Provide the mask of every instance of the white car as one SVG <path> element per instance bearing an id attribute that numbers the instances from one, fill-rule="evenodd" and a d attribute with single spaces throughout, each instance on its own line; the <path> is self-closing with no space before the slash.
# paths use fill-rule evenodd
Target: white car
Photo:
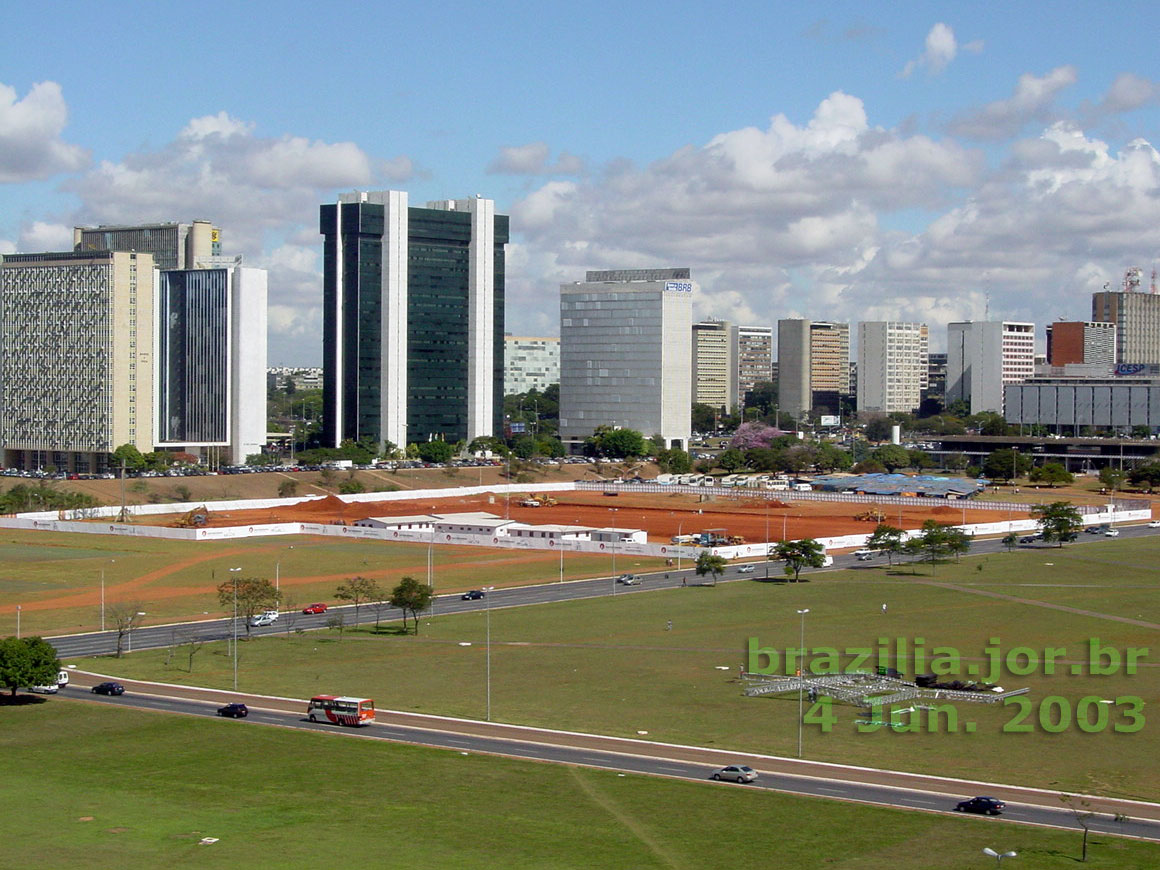
<path id="1" fill-rule="evenodd" d="M 1114 528 L 1108 528 L 1104 533 L 1105 536 L 1110 537 L 1118 537 L 1120 534 L 1119 530 Z"/>
<path id="2" fill-rule="evenodd" d="M 1160 528 L 1160 520 L 1154 520 L 1147 523 L 1147 528 Z"/>
<path id="3" fill-rule="evenodd" d="M 746 765 L 729 765 L 718 770 L 711 776 L 715 780 L 732 780 L 738 783 L 745 783 L 754 781 L 758 776 L 758 772 L 752 768 Z"/>
<path id="4" fill-rule="evenodd" d="M 738 567 L 738 573 L 748 574 L 749 573 L 754 573 L 756 569 L 756 566 L 751 564 L 746 564 Z"/>
<path id="5" fill-rule="evenodd" d="M 58 685 L 54 683 L 50 684 L 29 687 L 28 691 L 35 693 L 48 694 L 56 694 L 59 689 Z"/>
<path id="6" fill-rule="evenodd" d="M 279 618 L 279 612 L 275 610 L 268 610 L 263 613 L 252 617 L 249 624 L 253 627 L 267 626 L 272 624 Z"/>

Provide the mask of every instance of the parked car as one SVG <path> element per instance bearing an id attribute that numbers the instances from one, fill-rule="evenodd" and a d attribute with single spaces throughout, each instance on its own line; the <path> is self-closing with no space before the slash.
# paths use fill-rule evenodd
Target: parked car
<path id="1" fill-rule="evenodd" d="M 45 684 L 47 685 L 31 686 L 27 690 L 33 693 L 48 694 L 56 694 L 59 690 L 59 686 L 55 683 Z"/>
<path id="2" fill-rule="evenodd" d="M 998 799 L 991 797 L 980 796 L 959 802 L 955 807 L 955 811 L 976 813 L 981 814 L 996 815 L 1000 814 L 1005 807 L 1005 803 Z"/>
<path id="3" fill-rule="evenodd" d="M 636 574 L 622 574 L 617 579 L 617 583 L 624 585 L 640 585 L 642 581 Z"/>
<path id="4" fill-rule="evenodd" d="M 461 600 L 479 600 L 485 598 L 485 592 L 479 588 L 474 590 L 471 590 L 465 593 L 461 596 Z"/>
<path id="5" fill-rule="evenodd" d="M 272 625 L 279 617 L 279 612 L 275 610 L 268 610 L 251 618 L 250 625 L 255 627 Z"/>
<path id="6" fill-rule="evenodd" d="M 117 682 L 108 681 L 100 683 L 91 688 L 91 692 L 95 694 L 110 695 L 108 696 L 119 695 L 123 695 L 125 691 L 124 686 Z"/>
<path id="7" fill-rule="evenodd" d="M 328 608 L 326 604 L 320 602 L 316 603 L 310 604 L 303 608 L 302 613 L 305 614 L 320 614 L 326 612 Z"/>
<path id="8" fill-rule="evenodd" d="M 217 709 L 217 716 L 236 718 L 243 718 L 248 716 L 248 709 L 246 705 L 242 703 L 229 703 L 224 706 Z"/>
<path id="9" fill-rule="evenodd" d="M 743 765 L 729 765 L 718 770 L 711 777 L 715 780 L 732 780 L 738 783 L 753 782 L 758 776 L 758 772 L 749 766 Z"/>

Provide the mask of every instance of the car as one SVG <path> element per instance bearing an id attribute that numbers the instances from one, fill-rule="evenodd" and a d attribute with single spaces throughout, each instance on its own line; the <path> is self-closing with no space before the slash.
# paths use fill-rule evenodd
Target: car
<path id="1" fill-rule="evenodd" d="M 955 807 L 955 811 L 992 815 L 999 815 L 1005 807 L 1005 802 L 992 797 L 978 796 L 973 798 L 959 802 Z"/>
<path id="2" fill-rule="evenodd" d="M 248 709 L 246 705 L 242 703 L 229 703 L 224 706 L 217 709 L 217 716 L 236 718 L 243 718 L 248 716 Z"/>
<path id="3" fill-rule="evenodd" d="M 746 765 L 730 765 L 722 768 L 713 773 L 712 778 L 715 780 L 732 780 L 738 783 L 753 782 L 758 776 L 758 772 L 752 768 Z"/>
<path id="4" fill-rule="evenodd" d="M 1119 530 L 1114 528 L 1108 528 L 1104 533 L 1105 536 L 1110 537 L 1118 537 L 1120 534 Z"/>
<path id="5" fill-rule="evenodd" d="M 750 564 L 739 566 L 738 571 L 740 573 L 746 574 L 755 572 L 757 566 Z"/>
<path id="6" fill-rule="evenodd" d="M 1160 520 L 1154 520 L 1147 523 L 1147 528 L 1160 528 Z"/>
<path id="7" fill-rule="evenodd" d="M 636 574 L 622 574 L 617 579 L 617 583 L 624 585 L 641 585 L 641 580 Z"/>
<path id="8" fill-rule="evenodd" d="M 272 624 L 279 618 L 279 612 L 275 610 L 267 610 L 261 614 L 252 617 L 249 624 L 253 627 L 267 626 Z"/>
<path id="9" fill-rule="evenodd" d="M 485 592 L 479 588 L 474 590 L 471 590 L 465 593 L 461 596 L 461 600 L 469 601 L 472 600 L 479 600 L 485 598 Z"/>
<path id="10" fill-rule="evenodd" d="M 42 694 L 56 694 L 59 690 L 59 686 L 55 683 L 51 683 L 45 685 L 31 686 L 27 688 L 29 692 Z"/>
<path id="11" fill-rule="evenodd" d="M 326 604 L 321 602 L 308 605 L 302 609 L 302 614 L 320 614 L 326 612 L 328 608 Z"/>
<path id="12" fill-rule="evenodd" d="M 1024 536 L 1019 539 L 1019 543 L 1024 544 L 1030 544 L 1035 543 L 1038 539 L 1038 537 L 1033 535 L 1027 535 L 1029 536 Z"/>
<path id="13" fill-rule="evenodd" d="M 92 687 L 91 692 L 95 694 L 99 694 L 113 696 L 123 695 L 125 691 L 124 686 L 117 682 L 108 681 L 100 683 Z"/>

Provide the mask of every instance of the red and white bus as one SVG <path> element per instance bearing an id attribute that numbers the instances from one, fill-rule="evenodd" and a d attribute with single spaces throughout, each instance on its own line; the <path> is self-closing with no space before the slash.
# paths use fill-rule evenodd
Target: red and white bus
<path id="1" fill-rule="evenodd" d="M 307 711 L 308 718 L 312 722 L 320 721 L 349 726 L 358 726 L 370 724 L 376 719 L 373 699 L 339 696 L 321 695 L 311 698 Z"/>

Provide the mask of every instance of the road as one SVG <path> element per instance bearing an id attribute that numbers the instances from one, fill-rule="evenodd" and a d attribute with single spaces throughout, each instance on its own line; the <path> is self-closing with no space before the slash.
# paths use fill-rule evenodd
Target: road
<path id="1" fill-rule="evenodd" d="M 463 601 L 458 594 L 437 596 L 431 614 L 438 615 L 478 611 L 489 607 L 511 607 L 607 596 L 635 594 L 713 581 L 696 575 L 688 560 L 683 560 L 681 570 L 672 569 L 639 575 L 643 580 L 640 586 L 620 586 L 612 577 L 496 589 L 485 600 Z M 228 640 L 233 634 L 233 620 L 227 618 L 169 625 L 145 626 L 134 629 L 127 641 L 130 649 L 161 648 L 193 639 L 209 641 Z M 62 659 L 108 654 L 116 651 L 116 631 L 48 637 Z M 259 636 L 298 630 L 313 630 L 325 628 L 329 619 L 341 614 L 348 625 L 354 621 L 354 606 L 333 607 L 323 614 L 285 613 L 274 625 L 250 628 L 251 634 Z M 752 573 L 744 572 L 740 563 L 730 564 L 716 582 L 751 581 L 782 578 L 783 565 L 779 562 L 755 563 Z M 815 570 L 867 569 L 882 565 L 880 556 L 869 562 L 858 562 L 852 554 L 835 555 L 833 568 Z M 970 555 L 982 555 L 1005 550 L 999 538 L 988 538 L 972 542 Z M 1142 525 L 1120 527 L 1121 539 L 1156 535 L 1158 531 Z M 1108 539 L 1103 536 L 1081 533 L 1072 547 Z M 402 620 L 400 611 L 388 607 L 379 616 L 383 622 Z M 367 605 L 361 605 L 360 621 L 371 621 L 375 616 Z M 1019 545 L 1020 550 L 1032 549 L 1053 550 L 1053 545 L 1037 544 Z M 240 618 L 237 623 L 238 636 L 246 636 L 244 623 Z M 804 569 L 803 574 L 813 573 L 813 569 Z"/>
<path id="2" fill-rule="evenodd" d="M 306 702 L 127 683 L 127 694 L 113 697 L 93 695 L 86 688 L 97 680 L 78 673 L 72 684 L 61 690 L 59 697 L 175 714 L 215 717 L 217 707 L 229 701 L 243 701 L 250 706 L 249 718 L 232 723 L 227 727 L 277 726 L 350 738 L 401 742 L 469 753 L 487 754 L 703 782 L 709 781 L 715 769 L 729 763 L 749 764 L 761 772 L 756 782 L 746 785 L 724 784 L 720 787 L 766 790 L 930 812 L 952 813 L 957 801 L 978 794 L 991 794 L 1007 801 L 1006 811 L 997 821 L 1075 829 L 1080 827 L 1073 813 L 1059 806 L 1058 793 L 998 786 L 737 753 L 523 727 L 420 715 L 379 712 L 379 722 L 360 730 L 310 722 L 304 717 Z M 1093 808 L 1100 811 L 1088 823 L 1092 832 L 1160 841 L 1160 805 L 1094 798 Z M 187 696 L 200 693 L 205 699 Z"/>

